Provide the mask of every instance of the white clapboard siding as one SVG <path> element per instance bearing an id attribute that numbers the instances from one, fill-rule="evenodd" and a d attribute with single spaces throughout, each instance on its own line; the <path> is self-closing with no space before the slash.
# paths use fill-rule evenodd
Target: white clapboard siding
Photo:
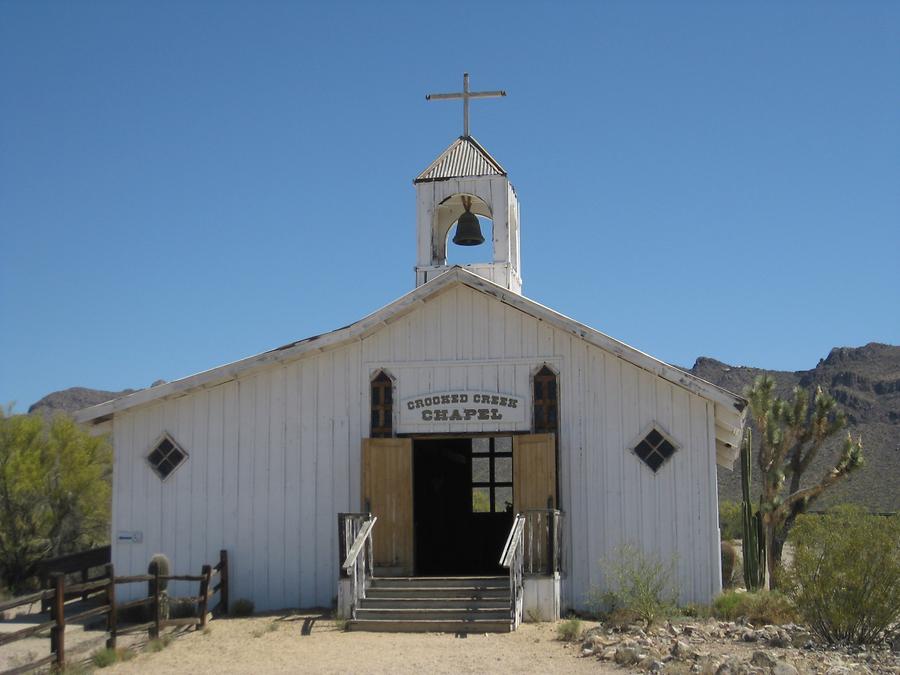
<path id="1" fill-rule="evenodd" d="M 115 450 L 113 530 L 142 532 L 141 543 L 113 542 L 113 560 L 119 574 L 142 573 L 152 553 L 166 553 L 178 573 L 199 573 L 201 564 L 216 562 L 220 548 L 229 550 L 232 599 L 251 598 L 259 610 L 332 605 L 337 586 L 336 513 L 360 510 L 360 442 L 368 433 L 369 379 L 382 368 L 395 379 L 395 400 L 436 391 L 467 390 L 518 394 L 530 402 L 531 376 L 545 363 L 560 374 L 560 506 L 565 512 L 563 601 L 567 607 L 584 607 L 590 589 L 607 583 L 601 561 L 612 556 L 619 545 L 631 542 L 676 562 L 682 600 L 707 602 L 720 587 L 716 494 L 716 445 L 715 404 L 634 364 L 466 285 L 456 284 L 359 340 L 241 375 L 230 381 L 115 413 L 113 424 Z M 680 446 L 676 455 L 655 474 L 631 453 L 630 445 L 655 422 Z M 144 459 L 163 432 L 169 432 L 190 457 L 163 483 Z M 528 412 L 525 422 L 470 423 L 451 431 L 529 431 L 530 405 Z M 400 427 L 395 413 L 395 428 L 408 433 L 451 432 L 449 425 Z M 196 594 L 192 584 L 176 584 L 176 594 Z M 122 588 L 127 597 L 144 593 L 144 588 Z"/>

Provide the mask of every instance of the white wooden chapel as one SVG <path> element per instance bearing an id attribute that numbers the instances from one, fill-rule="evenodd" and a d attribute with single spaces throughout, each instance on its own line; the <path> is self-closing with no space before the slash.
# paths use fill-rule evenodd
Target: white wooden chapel
<path id="1" fill-rule="evenodd" d="M 523 296 L 519 202 L 506 171 L 468 131 L 469 81 L 465 80 L 466 131 L 414 180 L 418 216 L 414 290 L 346 327 L 85 409 L 76 419 L 112 436 L 114 447 L 112 556 L 118 575 L 143 573 L 152 554 L 166 553 L 176 570 L 195 570 L 227 548 L 231 567 L 231 598 L 250 598 L 258 610 L 333 605 L 340 571 L 337 513 L 370 511 L 379 517 L 373 529 L 376 571 L 384 575 L 473 574 L 496 565 L 514 514 L 530 507 L 560 509 L 561 564 L 552 581 L 558 598 L 555 612 L 584 607 L 589 589 L 606 584 L 599 561 L 627 542 L 668 559 L 675 555 L 682 601 L 709 602 L 721 588 L 716 466 L 733 467 L 743 427 L 745 400 Z M 448 266 L 447 250 L 469 212 L 491 234 L 483 263 Z"/>

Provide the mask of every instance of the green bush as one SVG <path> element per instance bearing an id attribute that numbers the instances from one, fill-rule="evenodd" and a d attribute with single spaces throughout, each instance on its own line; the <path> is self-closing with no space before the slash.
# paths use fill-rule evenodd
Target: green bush
<path id="1" fill-rule="evenodd" d="M 722 500 L 719 504 L 719 520 L 720 536 L 723 541 L 741 539 L 743 538 L 741 503 L 727 500 Z"/>
<path id="2" fill-rule="evenodd" d="M 230 614 L 234 617 L 247 617 L 252 615 L 256 609 L 253 601 L 243 598 L 234 601 L 230 608 Z"/>
<path id="3" fill-rule="evenodd" d="M 889 517 L 873 516 L 855 507 L 844 506 L 823 515 L 805 515 L 799 518 L 790 538 L 795 548 L 793 564 L 785 573 L 782 580 L 785 590 L 812 631 L 826 642 L 851 642 L 861 644 L 874 642 L 890 625 L 900 619 L 900 514 Z"/>
<path id="4" fill-rule="evenodd" d="M 793 622 L 796 617 L 796 613 L 789 599 L 777 591 L 740 592 L 736 591 L 726 591 L 716 598 L 713 605 L 713 613 L 716 618 L 732 621 L 743 617 L 755 625 L 766 624 L 773 624 L 777 625 Z"/>
<path id="5" fill-rule="evenodd" d="M 734 591 L 726 591 L 715 598 L 713 605 L 713 613 L 716 618 L 732 621 L 742 616 L 743 601 L 747 593 L 741 593 Z"/>
<path id="6" fill-rule="evenodd" d="M 562 641 L 570 642 L 578 640 L 582 633 L 582 624 L 581 620 L 573 616 L 561 622 L 557 627 L 557 638 Z"/>
<path id="7" fill-rule="evenodd" d="M 34 573 L 40 560 L 101 545 L 109 542 L 112 453 L 107 438 L 91 436 L 68 416 L 59 413 L 51 421 L 40 415 L 12 415 L 10 410 L 0 407 L 0 493 L 3 497 L 0 501 L 0 585 L 17 594 L 38 584 Z"/>
<path id="8" fill-rule="evenodd" d="M 666 563 L 655 553 L 649 554 L 632 544 L 626 544 L 617 548 L 612 557 L 601 562 L 609 587 L 605 589 L 593 588 L 588 592 L 588 604 L 596 613 L 634 615 L 648 627 L 659 617 L 672 613 L 676 609 L 678 594 L 674 558 Z"/>
<path id="9" fill-rule="evenodd" d="M 690 603 L 679 607 L 677 611 L 677 615 L 684 618 L 693 619 L 710 619 L 713 615 L 713 608 L 709 605 L 694 603 Z"/>

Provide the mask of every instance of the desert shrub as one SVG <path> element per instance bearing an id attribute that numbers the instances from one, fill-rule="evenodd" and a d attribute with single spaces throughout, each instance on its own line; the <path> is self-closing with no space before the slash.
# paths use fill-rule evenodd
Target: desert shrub
<path id="1" fill-rule="evenodd" d="M 721 619 L 732 621 L 743 617 L 753 624 L 782 624 L 791 622 L 797 617 L 793 606 L 787 597 L 776 591 L 741 592 L 733 591 L 726 591 L 716 598 L 713 605 L 713 612 L 714 616 Z"/>
<path id="2" fill-rule="evenodd" d="M 114 664 L 118 659 L 118 655 L 116 650 L 109 648 L 106 648 L 95 651 L 91 656 L 91 662 L 98 668 L 104 668 Z"/>
<path id="3" fill-rule="evenodd" d="M 230 613 L 233 617 L 244 617 L 251 616 L 255 610 L 255 606 L 253 602 L 245 598 L 241 598 L 236 600 L 231 604 Z"/>
<path id="4" fill-rule="evenodd" d="M 893 623 L 900 620 L 900 515 L 889 517 L 872 516 L 855 507 L 841 507 L 821 516 L 805 515 L 799 519 L 790 538 L 795 548 L 793 564 L 785 573 L 782 580 L 785 590 L 812 631 L 826 642 L 872 643 Z"/>
<path id="5" fill-rule="evenodd" d="M 735 586 L 735 574 L 737 570 L 737 552 L 735 547 L 727 541 L 721 541 L 721 548 L 722 581 L 724 586 L 729 588 Z"/>
<path id="6" fill-rule="evenodd" d="M 17 593 L 37 586 L 35 574 L 39 561 L 45 558 L 88 549 L 108 542 L 110 523 L 110 480 L 112 473 L 112 452 L 108 441 L 102 437 L 93 437 L 66 415 L 58 414 L 51 420 L 39 415 L 12 415 L 10 409 L 0 407 L 0 507 L 0 585 Z"/>
<path id="7" fill-rule="evenodd" d="M 557 638 L 562 641 L 570 642 L 578 640 L 582 633 L 582 623 L 580 619 L 573 616 L 559 623 L 557 627 Z"/>
<path id="8" fill-rule="evenodd" d="M 694 603 L 689 603 L 689 604 L 678 607 L 677 613 L 680 617 L 695 619 L 707 619 L 713 616 L 713 608 L 709 605 Z"/>
<path id="9" fill-rule="evenodd" d="M 726 591 L 715 598 L 713 605 L 713 615 L 717 618 L 727 620 L 734 620 L 740 617 L 743 605 L 742 602 L 747 593 L 741 593 L 734 591 Z"/>
<path id="10" fill-rule="evenodd" d="M 743 539 L 742 521 L 741 503 L 727 500 L 722 500 L 719 504 L 719 519 L 720 535 L 722 540 L 728 540 Z"/>
<path id="11" fill-rule="evenodd" d="M 612 557 L 601 562 L 601 567 L 605 570 L 609 589 L 592 588 L 588 594 L 588 606 L 599 615 L 634 615 L 648 627 L 659 617 L 675 611 L 678 594 L 674 558 L 664 563 L 656 553 L 649 554 L 632 544 L 626 544 L 617 548 Z"/>

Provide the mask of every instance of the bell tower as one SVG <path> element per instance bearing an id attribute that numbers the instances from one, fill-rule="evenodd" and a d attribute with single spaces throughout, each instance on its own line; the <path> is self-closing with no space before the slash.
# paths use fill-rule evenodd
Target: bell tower
<path id="1" fill-rule="evenodd" d="M 417 249 L 416 286 L 422 285 L 450 268 L 447 262 L 448 246 L 471 245 L 464 242 L 478 243 L 479 223 L 473 215 L 489 219 L 492 223 L 492 260 L 462 265 L 466 269 L 517 293 L 521 293 L 519 238 L 519 209 L 517 197 L 505 171 L 474 138 L 464 136 L 459 138 L 414 180 L 417 196 Z M 450 229 L 458 222 L 455 243 L 449 240 Z"/>
<path id="2" fill-rule="evenodd" d="M 460 266 L 516 293 L 521 293 L 522 282 L 520 268 L 519 235 L 519 207 L 517 197 L 504 168 L 469 134 L 468 113 L 469 99 L 505 96 L 505 92 L 470 92 L 468 88 L 468 74 L 464 74 L 464 92 L 449 94 L 431 94 L 429 100 L 459 98 L 464 101 L 464 134 L 457 139 L 414 180 L 417 200 L 417 246 L 416 287 L 426 283 L 449 269 L 447 258 L 448 246 L 472 246 L 484 242 L 478 217 L 489 219 L 492 225 L 491 260 Z M 448 241 L 450 232 L 456 223 L 456 232 L 452 241 Z"/>

